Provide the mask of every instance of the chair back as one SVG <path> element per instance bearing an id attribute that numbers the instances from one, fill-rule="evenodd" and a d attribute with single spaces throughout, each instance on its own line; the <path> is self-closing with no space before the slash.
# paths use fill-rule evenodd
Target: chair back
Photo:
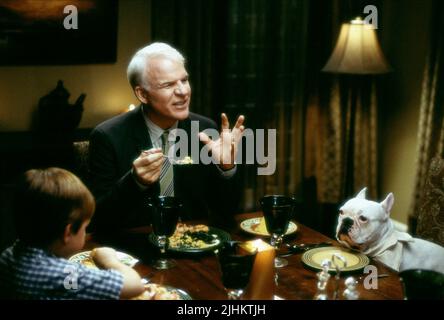
<path id="1" fill-rule="evenodd" d="M 421 238 L 431 241 L 444 246 L 444 160 L 440 157 L 434 157 L 431 161 L 422 198 L 417 222 L 416 235 Z"/>
<path id="2" fill-rule="evenodd" d="M 73 146 L 75 162 L 75 166 L 74 173 L 79 176 L 79 177 L 85 184 L 88 180 L 89 176 L 89 141 L 81 141 L 73 142 Z"/>

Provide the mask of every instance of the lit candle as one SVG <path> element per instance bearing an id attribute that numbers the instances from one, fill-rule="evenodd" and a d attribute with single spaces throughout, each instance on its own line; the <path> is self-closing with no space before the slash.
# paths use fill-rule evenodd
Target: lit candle
<path id="1" fill-rule="evenodd" d="M 249 284 L 246 289 L 244 296 L 244 299 L 255 300 L 272 300 L 274 296 L 275 286 L 275 270 L 274 265 L 275 249 L 267 243 L 260 239 L 246 242 L 241 246 L 246 250 L 252 252 L 257 251 L 255 260 L 251 274 Z"/>

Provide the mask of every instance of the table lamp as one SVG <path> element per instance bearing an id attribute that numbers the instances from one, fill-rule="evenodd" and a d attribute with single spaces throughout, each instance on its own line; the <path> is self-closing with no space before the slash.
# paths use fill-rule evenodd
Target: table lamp
<path id="1" fill-rule="evenodd" d="M 322 70 L 325 72 L 353 74 L 380 74 L 389 72 L 391 69 L 383 54 L 375 31 L 371 25 L 366 23 L 359 17 L 350 22 L 343 24 L 335 47 L 328 61 Z"/>

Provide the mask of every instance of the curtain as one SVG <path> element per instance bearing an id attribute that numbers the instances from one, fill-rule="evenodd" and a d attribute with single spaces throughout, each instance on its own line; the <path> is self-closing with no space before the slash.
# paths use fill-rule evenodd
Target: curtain
<path id="1" fill-rule="evenodd" d="M 332 234 L 336 221 L 337 211 L 340 203 L 353 196 L 365 185 L 368 189 L 367 196 L 377 197 L 378 176 L 377 149 L 377 97 L 376 93 L 377 79 L 371 76 L 345 75 L 337 75 L 320 72 L 332 52 L 338 36 L 341 24 L 349 21 L 358 15 L 361 15 L 366 4 L 362 1 L 320 1 L 314 0 L 311 7 L 308 36 L 310 40 L 308 45 L 310 54 L 308 64 L 311 69 L 307 74 L 307 87 L 304 142 L 304 188 L 311 205 L 309 211 L 311 215 L 304 223 L 316 226 L 327 234 Z M 380 3 L 372 3 L 381 8 Z"/>
<path id="2" fill-rule="evenodd" d="M 241 113 L 246 115 L 249 127 L 255 129 L 276 129 L 276 172 L 272 175 L 258 176 L 256 166 L 248 166 L 245 171 L 244 211 L 257 209 L 258 199 L 266 194 L 297 194 L 300 190 L 302 147 L 302 122 L 306 42 L 307 1 L 293 0 L 286 1 L 250 0 L 230 0 L 229 4 L 227 41 L 226 46 L 227 58 L 226 63 L 225 100 L 224 109 L 234 117 Z"/>
<path id="3" fill-rule="evenodd" d="M 416 165 L 415 188 L 413 194 L 410 215 L 415 221 L 418 217 L 423 203 L 424 190 L 427 189 L 427 181 L 429 168 L 434 157 L 438 159 L 444 157 L 444 51 L 444 23 L 441 17 L 444 7 L 443 1 L 434 1 L 432 6 L 433 10 L 433 19 L 431 19 L 431 36 L 429 40 L 429 46 L 427 58 L 424 71 L 420 109 L 419 126 L 417 141 L 417 154 Z M 415 232 L 415 224 L 413 223 L 412 232 Z"/>
<path id="4" fill-rule="evenodd" d="M 306 29 L 309 0 L 231 0 L 223 1 L 193 0 L 189 1 L 169 0 L 152 0 L 152 37 L 154 41 L 163 41 L 168 42 L 183 52 L 187 60 L 187 65 L 193 90 L 192 111 L 201 113 L 219 121 L 221 112 L 226 112 L 233 124 L 238 115 L 244 114 L 246 118 L 246 127 L 253 129 L 277 129 L 277 144 L 276 148 L 277 162 L 275 174 L 268 176 L 258 176 L 257 165 L 242 166 L 242 173 L 245 186 L 241 211 L 256 210 L 258 206 L 258 199 L 265 194 L 274 193 L 294 194 L 299 192 L 302 169 L 302 144 L 305 61 L 306 57 Z"/>

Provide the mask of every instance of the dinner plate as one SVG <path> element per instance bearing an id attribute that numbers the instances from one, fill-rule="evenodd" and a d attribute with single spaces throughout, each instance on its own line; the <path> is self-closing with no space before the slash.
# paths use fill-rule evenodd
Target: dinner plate
<path id="1" fill-rule="evenodd" d="M 76 262 L 80 263 L 88 267 L 95 268 L 97 268 L 90 256 L 91 251 L 85 251 L 74 255 L 69 258 L 69 261 Z M 119 261 L 128 266 L 133 267 L 139 260 L 125 253 L 117 251 L 116 254 Z"/>
<path id="2" fill-rule="evenodd" d="M 192 300 L 192 297 L 185 291 L 181 289 L 179 289 L 169 286 L 164 286 L 169 290 L 175 290 L 179 295 L 182 301 L 183 300 Z"/>
<path id="3" fill-rule="evenodd" d="M 203 248 L 181 247 L 167 247 L 167 251 L 178 253 L 202 253 L 206 252 L 213 251 L 219 247 L 223 242 L 232 240 L 229 234 L 223 230 L 213 227 L 209 227 L 208 234 L 213 235 L 214 239 L 214 242 Z M 149 241 L 157 247 L 157 241 L 155 235 L 151 232 L 149 235 Z"/>
<path id="4" fill-rule="evenodd" d="M 178 301 L 179 300 L 192 300 L 192 298 L 186 291 L 171 286 L 165 285 L 157 285 L 156 283 L 156 285 L 165 289 L 168 293 L 172 293 L 176 292 L 179 297 Z M 146 290 L 144 293 L 139 296 L 132 299 L 133 300 L 154 300 L 148 293 Z M 169 300 L 167 299 L 159 299 L 162 300 Z"/>
<path id="5" fill-rule="evenodd" d="M 332 246 L 310 249 L 302 255 L 302 261 L 307 267 L 318 270 L 323 270 L 321 265 L 323 260 L 328 259 L 331 261 L 333 254 L 338 254 L 345 259 L 347 264 L 345 268 L 341 268 L 341 272 L 346 272 L 357 271 L 362 269 L 369 264 L 370 260 L 366 255 L 343 248 Z M 329 268 L 329 272 L 335 272 L 336 270 L 333 265 Z"/>
<path id="6" fill-rule="evenodd" d="M 252 218 L 242 221 L 240 225 L 241 229 L 248 233 L 256 235 L 265 236 L 270 236 L 270 235 L 266 229 L 265 222 L 263 217 L 258 217 L 256 218 Z M 292 221 L 290 221 L 290 222 L 285 235 L 289 235 L 295 233 L 297 230 L 297 225 Z"/>

